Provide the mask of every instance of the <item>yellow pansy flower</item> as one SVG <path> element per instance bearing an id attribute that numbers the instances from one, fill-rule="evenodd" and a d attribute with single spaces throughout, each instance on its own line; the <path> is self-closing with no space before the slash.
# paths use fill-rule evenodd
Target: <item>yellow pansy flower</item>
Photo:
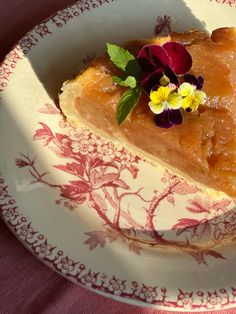
<path id="1" fill-rule="evenodd" d="M 169 86 L 161 86 L 155 91 L 151 91 L 150 95 L 150 99 L 149 106 L 153 113 L 158 114 L 162 113 L 164 110 L 169 109 L 177 109 L 181 108 L 182 104 L 182 97 L 179 93 L 173 92 L 173 89 Z"/>
<path id="2" fill-rule="evenodd" d="M 189 83 L 185 82 L 186 83 L 182 83 L 178 89 L 179 94 L 183 97 L 182 106 L 183 109 L 188 109 L 191 111 L 197 110 L 197 109 L 200 104 L 204 104 L 206 100 L 206 96 L 205 92 L 201 91 L 202 90 L 197 90 L 196 86 L 193 85 Z"/>

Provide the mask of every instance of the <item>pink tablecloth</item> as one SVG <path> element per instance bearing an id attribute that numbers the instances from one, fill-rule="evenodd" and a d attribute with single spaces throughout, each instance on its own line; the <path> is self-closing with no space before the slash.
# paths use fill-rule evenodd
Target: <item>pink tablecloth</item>
<path id="1" fill-rule="evenodd" d="M 45 313 L 56 314 L 79 313 L 94 313 L 98 314 L 107 313 L 141 313 L 145 314 L 164 313 L 159 311 L 124 304 L 99 296 L 73 284 L 48 268 L 28 252 L 14 237 L 0 219 L 0 313 Z M 60 8 L 74 2 L 73 0 L 0 0 L 0 60 L 9 50 L 14 43 L 28 30 L 43 19 L 47 17 Z M 217 311 L 218 314 L 231 314 L 236 313 L 236 309 L 225 311 Z"/>

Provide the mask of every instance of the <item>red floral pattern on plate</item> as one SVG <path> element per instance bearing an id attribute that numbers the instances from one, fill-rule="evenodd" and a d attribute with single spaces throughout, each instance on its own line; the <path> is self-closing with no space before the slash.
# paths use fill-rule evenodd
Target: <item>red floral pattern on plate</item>
<path id="1" fill-rule="evenodd" d="M 0 64 L 0 92 L 4 90 L 7 87 L 9 80 L 10 75 L 14 72 L 14 68 L 15 69 L 18 62 L 18 61 L 22 59 L 22 52 L 18 45 L 7 55 L 7 56 L 2 64 Z"/>
<path id="2" fill-rule="evenodd" d="M 172 20 L 170 16 L 165 15 L 162 17 L 163 16 L 158 16 L 157 21 L 157 23 L 154 30 L 154 34 L 157 36 L 164 33 L 169 34 L 171 33 L 171 24 Z"/>
<path id="3" fill-rule="evenodd" d="M 231 7 L 235 7 L 236 5 L 236 0 L 210 0 L 210 2 L 214 2 L 219 4 L 223 4 L 227 5 Z"/>
<path id="4" fill-rule="evenodd" d="M 28 168 L 29 173 L 34 179 L 33 183 L 40 182 L 52 188 L 57 188 L 61 198 L 55 201 L 57 205 L 63 204 L 69 210 L 75 210 L 81 204 L 85 204 L 96 211 L 105 227 L 101 230 L 86 232 L 87 239 L 84 243 L 91 250 L 102 248 L 107 244 L 119 241 L 126 243 L 130 252 L 140 255 L 144 245 L 171 247 L 187 253 L 196 259 L 198 263 L 207 264 L 207 257 L 225 259 L 223 255 L 217 251 L 217 247 L 223 242 L 234 240 L 236 231 L 236 212 L 230 211 L 231 199 L 212 200 L 207 197 L 203 199 L 197 188 L 180 179 L 166 171 L 161 179 L 163 186 L 163 191 L 153 191 L 153 196 L 148 200 L 142 194 L 143 186 L 134 192 L 126 179 L 124 172 L 130 172 L 133 181 L 138 178 L 140 157 L 132 155 L 123 148 L 118 149 L 110 142 L 102 139 L 86 129 L 78 128 L 64 122 L 62 129 L 63 133 L 54 133 L 52 129 L 43 122 L 39 122 L 40 128 L 36 130 L 33 139 L 41 142 L 44 147 L 50 150 L 65 162 L 52 166 L 56 169 L 71 175 L 71 180 L 61 185 L 50 183 L 46 178 L 48 172 L 41 173 L 37 170 L 36 161 L 21 153 L 21 158 L 16 158 L 16 165 L 20 168 Z M 194 215 L 194 218 L 181 218 L 172 226 L 175 236 L 171 239 L 165 236 L 165 232 L 160 233 L 154 219 L 158 214 L 158 210 L 162 202 L 167 202 L 175 206 L 177 196 L 184 198 L 188 195 L 192 197 L 187 200 L 186 211 Z M 138 223 L 128 209 L 124 211 L 124 199 L 134 197 L 143 204 L 143 210 L 146 216 L 143 224 Z M 59 114 L 57 108 L 53 109 L 53 105 L 47 104 L 38 111 L 44 114 Z M 202 239 L 211 239 L 207 245 L 194 243 Z M 199 215 L 201 219 L 195 219 Z M 184 240 L 180 239 L 184 234 Z"/>
<path id="5" fill-rule="evenodd" d="M 105 274 L 94 271 L 90 269 L 86 269 L 86 266 L 78 261 L 74 261 L 55 246 L 49 243 L 46 237 L 34 229 L 31 223 L 23 216 L 18 211 L 15 200 L 8 194 L 8 189 L 3 179 L 0 174 L 0 191 L 3 191 L 0 195 L 0 213 L 9 228 L 15 233 L 20 235 L 19 239 L 21 240 L 23 244 L 42 260 L 49 266 L 62 274 L 69 279 L 84 286 L 97 290 L 107 295 L 111 295 L 128 299 L 132 299 L 150 304 L 179 309 L 186 309 L 193 310 L 221 308 L 236 304 L 236 287 L 233 287 L 228 291 L 224 288 L 212 291 L 183 291 L 179 288 L 179 293 L 175 300 L 168 296 L 168 292 L 166 288 L 157 286 L 153 287 L 147 286 L 143 283 L 134 282 L 130 283 L 123 279 L 117 278 L 113 276 L 110 278 Z"/>

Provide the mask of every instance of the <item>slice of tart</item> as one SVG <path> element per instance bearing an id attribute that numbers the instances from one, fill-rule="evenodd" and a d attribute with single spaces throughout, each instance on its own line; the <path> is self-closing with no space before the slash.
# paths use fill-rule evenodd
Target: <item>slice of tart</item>
<path id="1" fill-rule="evenodd" d="M 167 168 L 182 176 L 186 177 L 214 190 L 224 192 L 232 197 L 236 197 L 236 30 L 232 28 L 222 28 L 214 31 L 210 37 L 204 31 L 192 31 L 184 33 L 172 33 L 170 36 L 129 42 L 124 45 L 135 57 L 143 46 L 153 44 L 162 45 L 168 42 L 176 42 L 182 44 L 192 56 L 192 66 L 190 74 L 204 77 L 204 91 L 207 96 L 206 102 L 193 112 L 183 111 L 183 123 L 169 128 L 159 128 L 154 122 L 155 115 L 148 105 L 150 100 L 147 94 L 143 93 L 135 107 L 122 124 L 118 125 L 116 118 L 119 101 L 127 88 L 114 83 L 112 76 L 118 76 L 122 73 L 111 61 L 107 54 L 93 60 L 89 66 L 74 79 L 63 84 L 63 91 L 59 97 L 61 109 L 67 120 L 83 126 L 87 126 L 93 131 L 104 137 L 108 138 L 116 144 L 125 146 L 129 150 L 156 164 L 163 164 Z"/>

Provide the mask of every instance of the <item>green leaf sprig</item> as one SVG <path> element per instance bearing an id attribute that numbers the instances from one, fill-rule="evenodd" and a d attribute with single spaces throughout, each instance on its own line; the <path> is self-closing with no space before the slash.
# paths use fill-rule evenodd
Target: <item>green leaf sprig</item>
<path id="1" fill-rule="evenodd" d="M 121 97 L 118 105 L 116 118 L 118 125 L 121 125 L 136 105 L 141 97 L 142 92 L 142 88 L 137 79 L 140 75 L 141 71 L 140 67 L 137 61 L 133 55 L 127 50 L 123 48 L 116 45 L 111 44 L 107 43 L 107 52 L 109 56 L 111 61 L 120 69 L 124 72 L 124 77 L 120 78 L 121 77 L 113 76 L 112 78 L 114 82 L 122 86 L 129 87 L 129 88 Z"/>

